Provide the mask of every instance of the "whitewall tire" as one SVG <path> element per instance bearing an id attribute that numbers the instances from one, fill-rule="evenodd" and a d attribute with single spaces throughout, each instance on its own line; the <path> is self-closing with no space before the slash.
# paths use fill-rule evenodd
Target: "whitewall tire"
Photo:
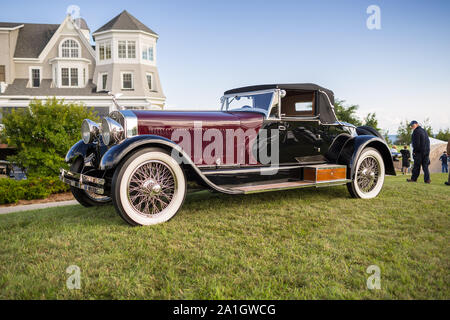
<path id="1" fill-rule="evenodd" d="M 113 178 L 112 186 L 113 202 L 117 211 L 124 220 L 132 225 L 152 225 L 165 222 L 172 218 L 178 212 L 184 201 L 186 193 L 186 179 L 183 170 L 177 162 L 167 153 L 163 150 L 158 148 L 145 148 L 134 153 L 117 168 Z"/>
<path id="2" fill-rule="evenodd" d="M 348 183 L 347 186 L 350 193 L 354 198 L 370 199 L 376 197 L 382 189 L 385 177 L 385 168 L 383 159 L 379 151 L 373 148 L 366 148 L 361 153 L 358 158 L 355 168 L 355 173 L 352 182 Z"/>

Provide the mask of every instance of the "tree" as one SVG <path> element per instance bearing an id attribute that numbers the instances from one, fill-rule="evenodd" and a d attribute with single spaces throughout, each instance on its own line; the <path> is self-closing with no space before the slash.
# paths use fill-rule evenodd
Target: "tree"
<path id="1" fill-rule="evenodd" d="M 340 100 L 336 99 L 334 104 L 335 108 L 335 112 L 337 117 L 339 121 L 347 122 L 352 124 L 356 126 L 358 126 L 362 125 L 362 123 L 358 117 L 356 115 L 356 110 L 360 107 L 357 105 L 344 106 L 345 101 L 344 100 Z"/>
<path id="2" fill-rule="evenodd" d="M 431 126 L 429 118 L 425 119 L 425 120 L 421 126 L 422 126 L 422 127 L 427 133 L 429 137 L 433 137 L 434 135 L 433 136 L 433 131 Z"/>
<path id="3" fill-rule="evenodd" d="M 385 140 L 388 145 L 393 145 L 393 141 L 389 138 L 389 130 L 381 130 L 380 132 L 383 136 Z"/>
<path id="4" fill-rule="evenodd" d="M 450 130 L 448 127 L 446 130 L 440 129 L 438 133 L 436 134 L 435 138 L 444 141 L 448 141 L 450 138 Z"/>
<path id="5" fill-rule="evenodd" d="M 412 130 L 410 126 L 409 127 L 410 121 L 406 120 L 403 122 L 401 122 L 398 128 L 397 133 L 398 137 L 397 138 L 397 144 L 409 145 L 411 144 L 411 140 Z"/>
<path id="6" fill-rule="evenodd" d="M 376 113 L 369 113 L 364 119 L 364 124 L 365 126 L 369 126 L 377 130 L 377 131 L 381 131 L 381 130 L 378 126 L 378 121 L 376 118 Z"/>
<path id="7" fill-rule="evenodd" d="M 15 110 L 3 116 L 3 122 L 5 126 L 3 134 L 8 144 L 17 148 L 17 155 L 8 157 L 8 160 L 15 163 L 23 168 L 27 168 L 27 176 L 57 176 L 61 167 L 66 167 L 64 160 L 65 155 L 72 145 L 81 139 L 80 129 L 83 119 L 87 118 L 98 121 L 97 116 L 89 109 L 81 105 L 73 104 L 65 104 L 63 100 L 48 99 L 44 105 L 41 100 L 35 100 L 31 102 L 29 108 L 23 108 Z"/>

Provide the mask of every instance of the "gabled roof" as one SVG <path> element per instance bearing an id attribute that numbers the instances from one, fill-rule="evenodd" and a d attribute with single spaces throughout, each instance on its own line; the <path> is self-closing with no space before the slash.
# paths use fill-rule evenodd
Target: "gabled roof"
<path id="1" fill-rule="evenodd" d="M 41 54 L 47 50 L 47 47 L 53 46 L 57 38 L 53 39 L 53 36 L 62 29 L 67 21 L 71 20 L 69 14 L 61 24 L 46 24 L 24 23 L 4 22 L 0 22 L 0 29 L 9 29 L 20 28 L 19 31 L 14 54 L 14 58 L 39 59 Z M 76 28 L 81 40 L 86 46 L 91 55 L 95 58 L 95 53 L 88 41 L 78 28 Z M 81 29 L 88 29 L 87 23 L 81 18 L 79 21 Z"/>
<path id="2" fill-rule="evenodd" d="M 154 35 L 158 35 L 154 31 L 149 28 L 125 10 L 115 17 L 103 26 L 94 32 L 94 34 L 101 32 L 112 30 L 120 30 L 141 31 L 146 32 Z"/>
<path id="3" fill-rule="evenodd" d="M 38 58 L 40 54 L 52 37 L 58 28 L 60 24 L 39 24 L 23 23 L 23 27 L 20 29 L 15 50 L 14 57 L 17 58 Z"/>

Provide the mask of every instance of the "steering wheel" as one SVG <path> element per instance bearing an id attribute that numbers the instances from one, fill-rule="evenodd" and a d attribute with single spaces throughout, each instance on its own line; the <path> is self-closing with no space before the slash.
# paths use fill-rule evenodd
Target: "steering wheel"
<path id="1" fill-rule="evenodd" d="M 245 106 L 242 106 L 242 109 L 246 108 L 250 108 L 251 110 L 252 107 L 247 105 L 243 105 Z"/>

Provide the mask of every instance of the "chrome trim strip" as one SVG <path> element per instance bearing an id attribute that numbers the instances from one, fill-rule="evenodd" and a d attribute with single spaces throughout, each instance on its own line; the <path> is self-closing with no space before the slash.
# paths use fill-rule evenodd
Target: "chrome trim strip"
<path id="1" fill-rule="evenodd" d="M 130 110 L 124 109 L 126 110 L 121 110 L 120 112 L 123 116 L 124 117 L 125 133 L 126 138 L 132 137 L 138 135 L 138 121 L 137 117 L 132 110 Z"/>
<path id="2" fill-rule="evenodd" d="M 238 169 L 206 170 L 201 172 L 205 175 L 211 175 L 228 174 L 249 173 L 255 173 L 264 172 L 277 171 L 286 170 L 297 169 L 302 167 L 304 166 L 297 165 L 295 166 L 273 167 L 268 167 L 246 168 Z"/>

